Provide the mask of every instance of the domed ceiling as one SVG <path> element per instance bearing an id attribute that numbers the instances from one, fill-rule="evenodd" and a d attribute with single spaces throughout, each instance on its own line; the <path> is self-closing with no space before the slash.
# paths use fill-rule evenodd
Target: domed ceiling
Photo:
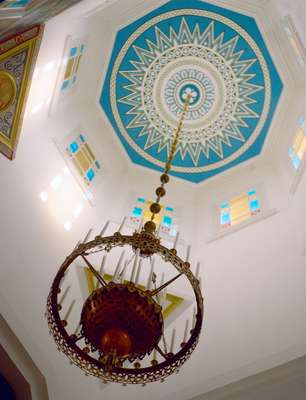
<path id="1" fill-rule="evenodd" d="M 101 106 L 133 162 L 148 167 L 160 170 L 166 160 L 186 97 L 190 93 L 192 98 L 179 145 L 174 159 L 172 174 L 187 180 L 198 183 L 255 156 L 260 154 L 282 91 L 282 82 L 254 19 L 244 15 L 197 0 L 173 0 L 122 29 L 117 33 L 100 100 Z"/>

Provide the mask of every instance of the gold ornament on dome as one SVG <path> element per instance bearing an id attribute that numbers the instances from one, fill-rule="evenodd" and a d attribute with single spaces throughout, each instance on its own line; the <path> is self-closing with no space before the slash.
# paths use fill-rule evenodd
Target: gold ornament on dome
<path id="1" fill-rule="evenodd" d="M 145 384 L 150 382 L 163 381 L 168 376 L 178 371 L 189 358 L 198 343 L 203 319 L 203 301 L 198 274 L 194 276 L 191 270 L 188 255 L 185 261 L 178 256 L 176 248 L 178 234 L 172 249 L 163 246 L 154 221 L 161 209 L 160 200 L 166 193 L 165 186 L 170 180 L 169 173 L 177 147 L 184 120 L 191 100 L 188 95 L 173 141 L 164 171 L 160 178 L 160 185 L 156 190 L 156 200 L 150 207 L 152 218 L 130 236 L 121 233 L 124 222 L 113 236 L 103 236 L 106 228 L 93 240 L 79 244 L 66 259 L 60 268 L 52 284 L 47 303 L 47 316 L 50 334 L 53 336 L 59 350 L 69 358 L 71 363 L 76 365 L 84 371 L 86 375 L 91 375 L 101 379 L 104 383 L 113 382 L 124 384 Z M 171 345 L 167 346 L 163 316 L 163 305 L 159 298 L 167 287 L 182 277 L 186 278 L 192 289 L 196 303 L 191 328 L 187 319 L 183 339 L 178 343 L 175 350 L 175 329 L 172 334 Z M 61 294 L 64 277 L 77 259 L 82 259 L 97 281 L 97 286 L 84 303 L 79 318 L 79 323 L 76 329 L 72 329 L 68 320 L 71 310 L 70 306 L 65 316 L 61 315 L 63 298 L 67 295 Z M 142 263 L 151 260 L 153 256 L 169 264 L 176 270 L 176 274 L 165 283 L 156 286 L 156 276 L 151 269 L 153 287 L 149 284 L 145 289 L 138 284 Z M 120 258 L 111 282 L 107 282 L 102 271 L 108 253 L 119 247 L 129 247 L 132 257 L 126 263 L 120 273 Z M 89 258 L 104 252 L 100 273 L 94 268 Z M 123 279 L 123 274 L 131 261 L 133 261 L 133 269 L 129 280 Z M 135 276 L 137 264 L 138 268 Z"/>
<path id="2" fill-rule="evenodd" d="M 12 75 L 5 71 L 0 71 L 0 112 L 4 111 L 12 104 L 15 99 L 17 90 L 15 81 Z"/>

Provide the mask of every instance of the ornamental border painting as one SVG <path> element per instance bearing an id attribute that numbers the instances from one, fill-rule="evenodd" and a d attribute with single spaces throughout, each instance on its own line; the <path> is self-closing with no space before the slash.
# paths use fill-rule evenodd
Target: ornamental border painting
<path id="1" fill-rule="evenodd" d="M 43 32 L 43 25 L 38 25 L 6 39 L 0 42 L 0 152 L 10 160 L 14 159 L 22 125 L 24 111 L 31 82 L 33 72 Z"/>

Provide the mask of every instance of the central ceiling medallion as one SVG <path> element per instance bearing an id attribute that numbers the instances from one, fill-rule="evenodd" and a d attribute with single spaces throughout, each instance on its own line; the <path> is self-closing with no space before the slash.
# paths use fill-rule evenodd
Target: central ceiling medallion
<path id="1" fill-rule="evenodd" d="M 134 162 L 157 169 L 161 168 L 169 153 L 177 119 L 183 109 L 187 94 L 191 94 L 190 106 L 173 162 L 172 174 L 197 183 L 205 179 L 258 154 L 261 150 L 282 89 L 282 84 L 255 22 L 252 18 L 196 0 L 174 0 L 123 29 L 118 33 L 100 101 L 101 105 Z"/>

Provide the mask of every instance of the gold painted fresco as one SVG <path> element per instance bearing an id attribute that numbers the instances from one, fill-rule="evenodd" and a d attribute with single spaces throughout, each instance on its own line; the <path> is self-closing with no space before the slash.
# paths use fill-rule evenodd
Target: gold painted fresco
<path id="1" fill-rule="evenodd" d="M 5 111 L 11 104 L 14 100 L 16 95 L 16 84 L 14 79 L 12 75 L 7 72 L 3 71 L 0 70 L 0 111 Z"/>
<path id="2" fill-rule="evenodd" d="M 14 158 L 22 125 L 23 115 L 30 86 L 33 72 L 39 47 L 43 31 L 43 25 L 37 25 L 6 40 L 0 41 L 0 138 L 0 152 L 11 160 Z"/>

